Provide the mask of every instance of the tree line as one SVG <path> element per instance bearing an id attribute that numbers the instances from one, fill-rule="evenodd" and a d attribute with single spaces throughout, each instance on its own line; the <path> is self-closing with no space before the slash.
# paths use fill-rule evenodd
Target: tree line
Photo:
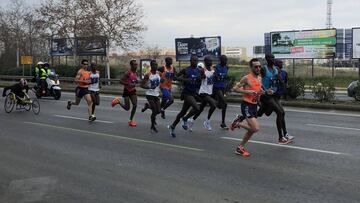
<path id="1" fill-rule="evenodd" d="M 43 0 L 42 3 L 36 6 L 29 5 L 23 0 L 12 0 L 10 4 L 0 7 L 0 68 L 6 68 L 15 67 L 20 65 L 18 60 L 21 55 L 32 55 L 35 61 L 41 60 L 45 61 L 49 61 L 50 57 L 50 38 L 68 38 L 85 37 L 106 36 L 108 49 L 114 46 L 119 47 L 124 50 L 129 50 L 138 47 L 142 42 L 142 33 L 146 30 L 146 26 L 142 22 L 144 15 L 142 6 L 134 0 Z"/>

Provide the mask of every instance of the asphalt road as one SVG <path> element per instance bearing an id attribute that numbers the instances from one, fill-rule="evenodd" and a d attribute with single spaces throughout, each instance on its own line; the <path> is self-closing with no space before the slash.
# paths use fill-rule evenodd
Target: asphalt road
<path id="1" fill-rule="evenodd" d="M 297 138 L 291 146 L 280 146 L 276 144 L 277 137 L 274 115 L 260 119 L 261 129 L 253 138 L 246 148 L 252 153 L 247 159 L 233 154 L 235 148 L 244 134 L 244 130 L 224 131 L 218 128 L 220 120 L 219 109 L 215 112 L 212 122 L 214 130 L 210 132 L 203 130 L 202 125 L 205 113 L 196 121 L 193 132 L 184 131 L 178 125 L 176 138 L 171 138 L 166 127 L 173 120 L 182 105 L 177 102 L 169 108 L 166 121 L 158 117 L 158 135 L 150 132 L 150 112 L 140 113 L 144 100 L 139 98 L 139 108 L 135 118 L 138 123 L 136 128 L 127 127 L 129 112 L 110 106 L 112 96 L 102 96 L 101 105 L 96 109 L 97 121 L 91 123 L 87 121 L 86 107 L 83 101 L 79 107 L 73 107 L 71 111 L 66 110 L 66 100 L 74 96 L 65 92 L 59 102 L 49 99 L 41 99 L 41 113 L 37 116 L 31 112 L 17 111 L 6 114 L 3 108 L 4 99 L 0 98 L 0 202 L 232 202 L 347 202 L 360 202 L 360 114 L 351 112 L 327 111 L 310 109 L 288 108 L 286 116 L 288 131 Z M 229 105 L 227 121 L 229 122 L 239 110 L 238 105 Z"/>

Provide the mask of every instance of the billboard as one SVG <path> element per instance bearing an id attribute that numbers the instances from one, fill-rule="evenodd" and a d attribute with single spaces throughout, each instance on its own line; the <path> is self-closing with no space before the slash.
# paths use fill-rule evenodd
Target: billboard
<path id="1" fill-rule="evenodd" d="M 360 59 L 360 28 L 353 28 L 352 31 L 352 58 L 356 59 Z"/>
<path id="2" fill-rule="evenodd" d="M 325 30 L 319 30 L 297 31 L 271 32 L 271 51 L 275 56 L 277 58 L 302 58 L 307 59 L 315 58 L 319 59 L 328 58 L 334 58 L 336 53 L 336 29 L 329 29 Z"/>
<path id="3" fill-rule="evenodd" d="M 61 38 L 57 38 L 59 39 L 51 39 L 51 51 L 50 55 L 53 56 L 73 56 L 74 54 L 73 50 L 73 46 L 74 42 L 70 41 L 74 39 Z"/>
<path id="4" fill-rule="evenodd" d="M 140 63 L 141 79 L 143 79 L 145 75 L 149 73 L 151 69 L 150 64 L 151 63 L 151 59 L 142 59 L 141 58 Z"/>
<path id="5" fill-rule="evenodd" d="M 221 54 L 221 39 L 220 35 L 215 37 L 211 37 L 193 38 L 179 38 L 175 39 L 176 55 L 176 60 L 179 61 L 189 61 L 192 54 L 198 56 L 199 60 L 203 60 L 205 56 L 210 56 L 216 58 L 218 58 Z"/>
<path id="6" fill-rule="evenodd" d="M 77 38 L 77 54 L 80 56 L 106 56 L 106 38 L 104 37 L 98 36 L 100 37 L 87 37 Z"/>

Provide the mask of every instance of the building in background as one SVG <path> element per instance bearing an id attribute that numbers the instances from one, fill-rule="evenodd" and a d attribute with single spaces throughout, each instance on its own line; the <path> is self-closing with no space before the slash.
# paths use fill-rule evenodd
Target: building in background
<path id="1" fill-rule="evenodd" d="M 247 61 L 248 61 L 247 51 L 246 48 L 242 47 L 222 47 L 222 49 L 221 53 L 229 58 L 234 58 L 239 60 L 240 61 L 244 60 Z"/>

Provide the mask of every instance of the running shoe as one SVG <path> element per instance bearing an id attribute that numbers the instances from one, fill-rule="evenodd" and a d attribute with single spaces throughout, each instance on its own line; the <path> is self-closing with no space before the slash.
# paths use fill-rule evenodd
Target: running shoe
<path id="1" fill-rule="evenodd" d="M 236 116 L 232 122 L 230 126 L 230 128 L 233 132 L 234 129 L 239 127 L 238 124 L 242 122 L 244 120 L 243 116 L 239 115 L 236 115 Z"/>
<path id="2" fill-rule="evenodd" d="M 221 129 L 225 130 L 229 130 L 229 129 L 226 125 L 225 123 L 222 123 L 220 126 Z"/>
<path id="3" fill-rule="evenodd" d="M 111 105 L 113 107 L 119 104 L 120 104 L 121 100 L 120 97 L 117 97 L 113 99 Z"/>
<path id="4" fill-rule="evenodd" d="M 95 115 L 91 115 L 89 118 L 89 122 L 90 121 L 92 122 L 96 120 L 96 116 Z"/>
<path id="5" fill-rule="evenodd" d="M 208 131 L 212 131 L 212 126 L 211 128 L 210 120 L 205 120 L 203 123 L 204 128 L 208 130 Z"/>
<path id="6" fill-rule="evenodd" d="M 161 112 L 161 118 L 165 119 L 165 110 L 161 109 L 160 114 Z"/>
<path id="7" fill-rule="evenodd" d="M 243 148 L 245 147 L 242 147 L 238 146 L 235 151 L 235 154 L 240 155 L 244 157 L 246 157 L 250 156 L 250 153 Z"/>
<path id="8" fill-rule="evenodd" d="M 286 135 L 284 137 L 288 140 L 294 140 L 294 136 L 289 135 L 287 132 Z"/>
<path id="9" fill-rule="evenodd" d="M 136 127 L 137 125 L 138 124 L 134 121 L 130 121 L 129 120 L 128 125 L 132 127 Z"/>
<path id="10" fill-rule="evenodd" d="M 67 104 L 67 109 L 70 110 L 71 108 L 71 104 L 72 106 L 70 99 Z"/>
<path id="11" fill-rule="evenodd" d="M 147 103 L 145 103 L 144 108 L 140 111 L 143 112 L 144 112 L 149 108 L 149 104 Z"/>
<path id="12" fill-rule="evenodd" d="M 169 125 L 168 124 L 168 128 L 170 132 L 170 134 L 174 139 L 176 137 L 175 130 L 175 128 L 173 126 Z"/>
<path id="13" fill-rule="evenodd" d="M 188 125 L 187 120 L 182 119 L 182 127 L 184 130 L 188 130 Z"/>
<path id="14" fill-rule="evenodd" d="M 191 132 L 193 131 L 192 126 L 193 128 L 194 120 L 191 118 L 187 120 L 187 124 L 188 128 Z"/>
<path id="15" fill-rule="evenodd" d="M 279 138 L 278 144 L 282 145 L 286 145 L 292 142 L 293 141 L 289 140 L 284 137 L 283 136 L 280 140 Z"/>

